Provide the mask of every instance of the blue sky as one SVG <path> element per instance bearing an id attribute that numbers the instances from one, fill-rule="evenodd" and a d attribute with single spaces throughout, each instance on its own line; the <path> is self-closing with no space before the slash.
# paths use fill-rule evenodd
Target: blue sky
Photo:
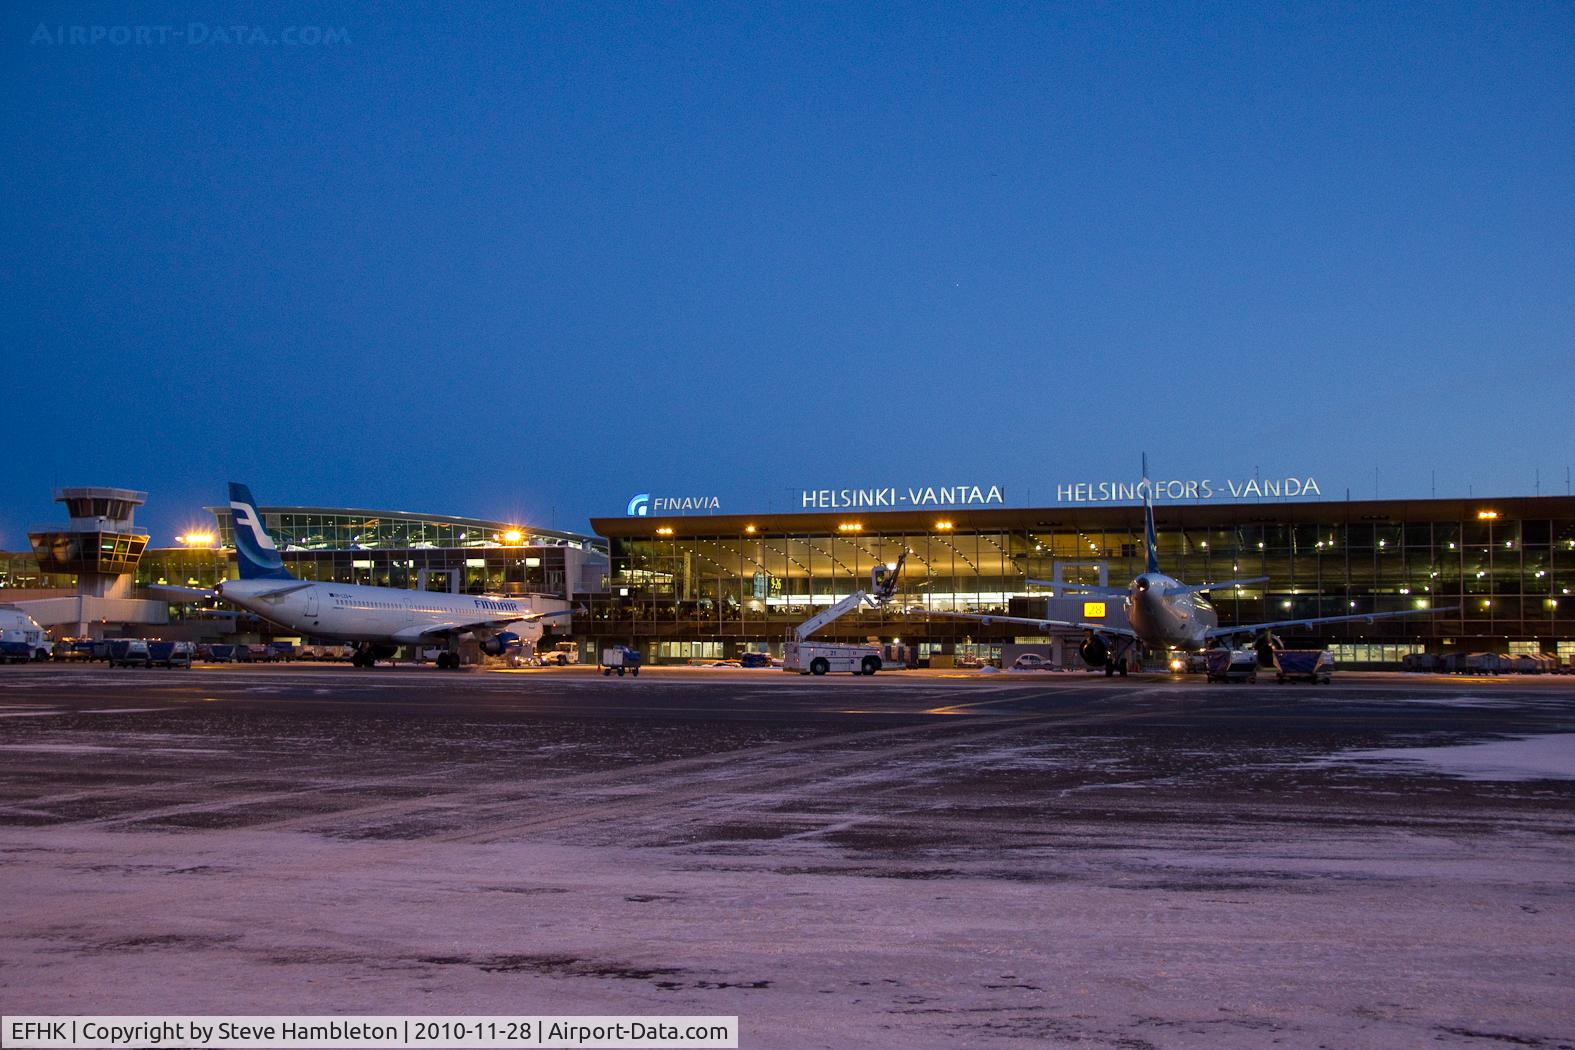
<path id="1" fill-rule="evenodd" d="M 453 512 L 579 528 L 641 491 L 719 495 L 724 511 L 784 510 L 798 489 L 877 484 L 1001 483 L 1011 502 L 1043 501 L 1058 482 L 1131 476 L 1145 448 L 1164 477 L 1314 474 L 1327 493 L 1448 494 L 1557 492 L 1575 455 L 1575 7 L 1565 4 L 1136 5 L 20 5 L 0 14 L 0 321 L 8 463 L 0 475 L 0 547 L 22 547 L 27 523 L 52 518 L 51 484 L 115 484 L 148 489 L 155 542 L 166 542 L 232 479 L 249 481 L 261 500 Z M 263 42 L 278 39 L 305 26 L 349 38 L 315 45 Z M 115 27 L 147 27 L 152 43 L 113 43 Z M 105 27 L 105 40 L 72 43 L 71 27 Z"/>

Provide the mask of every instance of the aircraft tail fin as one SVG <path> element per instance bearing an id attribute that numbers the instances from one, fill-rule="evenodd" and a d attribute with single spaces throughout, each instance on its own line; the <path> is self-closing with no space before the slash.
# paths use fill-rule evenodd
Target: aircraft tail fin
<path id="1" fill-rule="evenodd" d="M 1157 546 L 1157 534 L 1155 525 L 1152 495 L 1152 487 L 1149 481 L 1146 453 L 1142 457 L 1142 489 L 1144 502 L 1145 542 L 1147 558 L 1146 571 L 1150 573 L 1159 573 Z"/>
<path id="2" fill-rule="evenodd" d="M 295 579 L 285 567 L 273 540 L 269 537 L 248 486 L 231 481 L 229 488 L 238 570 L 241 579 Z"/>

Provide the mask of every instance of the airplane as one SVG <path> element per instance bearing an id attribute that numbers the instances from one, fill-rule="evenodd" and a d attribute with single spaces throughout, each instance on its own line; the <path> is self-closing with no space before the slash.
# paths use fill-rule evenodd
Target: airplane
<path id="1" fill-rule="evenodd" d="M 443 645 L 436 666 L 451 670 L 459 667 L 458 643 L 467 637 L 478 640 L 483 653 L 501 657 L 525 642 L 538 642 L 549 618 L 570 616 L 572 611 L 535 612 L 516 599 L 497 596 L 456 594 L 338 583 L 301 581 L 289 573 L 265 528 L 248 486 L 231 482 L 229 487 L 240 579 L 222 581 L 214 588 L 218 597 L 270 621 L 309 636 L 356 643 L 352 664 L 358 667 L 374 667 L 377 660 L 392 657 L 400 645 Z"/>
<path id="2" fill-rule="evenodd" d="M 1085 585 L 1060 581 L 1028 580 L 1032 584 L 1097 595 L 1122 598 L 1131 628 L 1085 622 L 1000 615 L 929 611 L 927 615 L 977 620 L 983 624 L 1020 623 L 1043 631 L 1055 627 L 1083 629 L 1086 638 L 1078 650 L 1090 667 L 1103 667 L 1106 675 L 1127 675 L 1126 656 L 1135 645 L 1144 649 L 1196 651 L 1222 644 L 1237 636 L 1259 635 L 1260 655 L 1272 629 L 1340 622 L 1364 621 L 1451 611 L 1454 607 L 1291 619 L 1223 627 L 1219 626 L 1218 613 L 1205 596 L 1206 592 L 1268 581 L 1265 576 L 1188 585 L 1160 571 L 1154 513 L 1145 454 L 1142 486 L 1145 524 L 1146 568 L 1125 587 Z"/>

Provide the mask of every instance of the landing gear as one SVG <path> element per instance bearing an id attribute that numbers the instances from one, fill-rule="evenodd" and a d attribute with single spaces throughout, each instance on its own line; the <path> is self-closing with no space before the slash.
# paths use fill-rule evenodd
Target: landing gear
<path id="1" fill-rule="evenodd" d="M 439 670 L 457 670 L 460 665 L 459 653 L 446 651 L 438 654 L 436 661 L 436 665 Z"/>
<path id="2" fill-rule="evenodd" d="M 359 668 L 374 668 L 378 659 L 392 659 L 397 653 L 397 647 L 375 643 L 361 643 L 355 647 L 351 661 L 352 665 Z"/>

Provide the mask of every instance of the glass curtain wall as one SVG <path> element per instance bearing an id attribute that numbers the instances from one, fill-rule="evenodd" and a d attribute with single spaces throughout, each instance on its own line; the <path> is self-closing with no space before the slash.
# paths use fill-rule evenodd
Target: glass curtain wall
<path id="1" fill-rule="evenodd" d="M 864 610 L 827 627 L 819 636 L 840 641 L 908 634 L 929 643 L 965 643 L 976 636 L 1021 634 L 1021 628 L 1003 627 L 991 632 L 972 622 L 925 616 L 930 612 L 1008 613 L 1012 598 L 1049 593 L 1028 580 L 1125 583 L 1145 567 L 1141 529 L 1075 527 L 882 532 L 867 525 L 865 530 L 765 535 L 662 536 L 612 539 L 611 592 L 591 606 L 591 629 L 608 637 L 724 640 L 779 643 L 788 628 L 869 583 L 870 569 L 909 551 L 897 604 L 883 611 Z M 1575 637 L 1575 520 L 1368 521 L 1279 523 L 1266 519 L 1160 529 L 1158 537 L 1162 570 L 1189 583 L 1268 576 L 1269 580 L 1212 594 L 1222 624 L 1455 607 L 1452 612 L 1323 627 L 1318 637 L 1355 644 L 1457 643 L 1459 639 L 1548 639 Z"/>

